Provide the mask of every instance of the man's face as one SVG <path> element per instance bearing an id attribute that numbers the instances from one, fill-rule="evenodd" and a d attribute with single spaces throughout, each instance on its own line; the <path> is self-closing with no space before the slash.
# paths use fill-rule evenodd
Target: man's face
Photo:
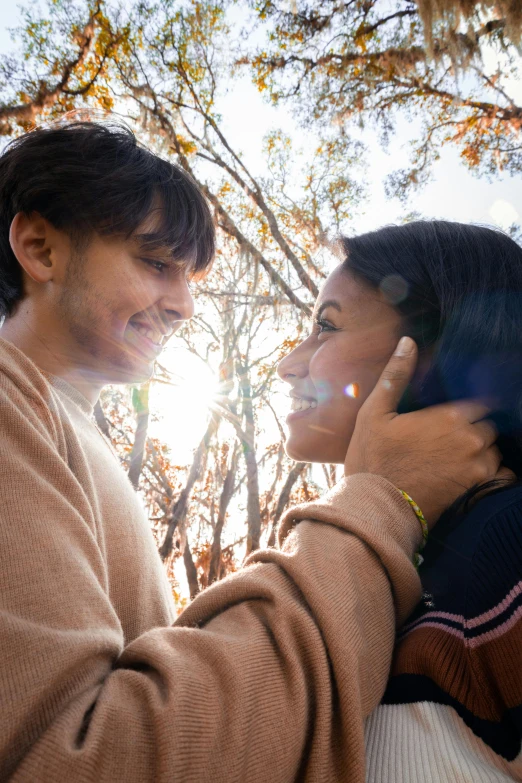
<path id="1" fill-rule="evenodd" d="M 95 384 L 143 382 L 151 377 L 155 361 L 168 337 L 193 313 L 193 301 L 186 278 L 187 265 L 174 262 L 167 251 L 146 249 L 146 244 L 138 238 L 154 228 L 142 226 L 133 238 L 94 236 L 83 251 L 75 252 L 71 242 L 62 252 L 70 258 L 61 258 L 63 273 L 56 278 L 53 290 L 55 331 L 63 335 L 59 347 L 68 363 L 79 368 L 86 379 Z"/>

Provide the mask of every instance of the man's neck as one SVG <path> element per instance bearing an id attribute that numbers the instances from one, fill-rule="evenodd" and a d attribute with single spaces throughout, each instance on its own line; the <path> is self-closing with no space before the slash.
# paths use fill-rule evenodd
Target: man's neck
<path id="1" fill-rule="evenodd" d="M 105 384 L 98 379 L 94 378 L 88 369 L 76 366 L 71 362 L 63 348 L 51 334 L 39 334 L 28 314 L 18 313 L 12 317 L 6 319 L 0 329 L 0 337 L 12 344 L 36 364 L 42 372 L 60 378 L 65 381 L 78 391 L 93 405 L 97 402 L 101 390 Z"/>

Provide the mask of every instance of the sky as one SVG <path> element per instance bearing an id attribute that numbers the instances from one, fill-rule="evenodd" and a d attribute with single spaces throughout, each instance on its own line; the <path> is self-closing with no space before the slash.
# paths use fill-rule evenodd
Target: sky
<path id="1" fill-rule="evenodd" d="M 445 218 L 459 221 L 493 224 L 506 228 L 514 222 L 522 221 L 522 190 L 520 179 L 506 174 L 489 182 L 484 178 L 476 178 L 461 162 L 457 151 L 448 147 L 442 151 L 441 158 L 433 167 L 433 180 L 423 191 L 413 197 L 407 209 L 396 200 L 387 199 L 383 183 L 386 175 L 406 162 L 408 142 L 399 129 L 387 151 L 382 148 L 375 134 L 370 130 L 363 131 L 361 137 L 370 148 L 366 173 L 369 185 L 368 198 L 364 210 L 357 218 L 356 230 L 363 232 L 397 220 L 407 212 L 414 210 L 427 217 Z M 275 107 L 268 103 L 246 77 L 234 82 L 233 87 L 222 100 L 221 110 L 227 134 L 243 152 L 247 161 L 255 166 L 256 161 L 261 159 L 259 154 L 264 136 L 271 128 L 279 127 L 288 132 L 298 141 L 301 136 L 306 147 L 305 131 L 298 128 L 289 111 L 284 106 Z M 19 5 L 3 1 L 0 25 L 0 54 L 13 48 L 8 29 L 16 25 L 20 18 Z M 511 95 L 522 105 L 522 83 L 511 85 Z"/>
<path id="2" fill-rule="evenodd" d="M 522 189 L 519 178 L 503 175 L 489 182 L 484 178 L 478 179 L 463 165 L 456 150 L 449 147 L 442 151 L 440 159 L 433 167 L 432 181 L 405 206 L 385 196 L 384 181 L 388 173 L 406 164 L 411 128 L 403 122 L 387 149 L 383 149 L 375 133 L 367 129 L 360 131 L 360 137 L 370 150 L 365 163 L 368 197 L 349 229 L 361 233 L 401 219 L 406 213 L 414 211 L 428 217 L 494 225 L 506 229 L 515 222 L 522 222 Z M 153 384 L 150 402 L 153 416 L 149 432 L 170 446 L 173 464 L 187 465 L 206 428 L 210 403 L 218 385 L 217 379 L 209 368 L 173 339 L 161 357 L 161 364 L 176 374 L 176 387 Z M 307 132 L 298 127 L 289 110 L 283 106 L 275 107 L 264 99 L 245 75 L 234 81 L 227 94 L 222 96 L 219 109 L 223 119 L 223 130 L 234 148 L 242 153 L 247 166 L 258 176 L 263 176 L 261 151 L 264 136 L 271 130 L 279 128 L 293 137 L 296 147 L 307 148 Z M 3 0 L 0 24 L 0 55 L 13 49 L 7 28 L 16 26 L 20 18 L 19 6 Z M 182 595 L 189 595 L 181 559 L 176 574 Z M 522 102 L 522 84 L 513 85 L 512 93 L 520 106 Z M 268 421 L 261 425 L 266 431 L 259 438 L 271 440 Z M 234 538 L 233 530 L 227 530 L 227 535 Z M 232 515 L 242 519 L 243 513 Z"/>
<path id="3" fill-rule="evenodd" d="M 433 179 L 424 189 L 413 197 L 406 207 L 397 200 L 386 198 L 384 187 L 385 176 L 407 163 L 409 140 L 403 137 L 400 124 L 398 133 L 393 137 L 387 150 L 383 149 L 374 131 L 366 128 L 359 136 L 370 149 L 365 173 L 368 183 L 368 198 L 356 222 L 356 231 L 364 232 L 398 220 L 406 213 L 414 210 L 427 217 L 442 218 L 465 222 L 493 224 L 505 228 L 522 219 L 522 189 L 520 179 L 505 174 L 489 182 L 484 178 L 477 178 L 463 164 L 456 149 L 446 148 L 442 150 L 441 159 L 433 165 Z M 222 101 L 222 111 L 228 136 L 242 149 L 248 162 L 254 163 L 258 159 L 263 137 L 272 127 L 281 127 L 299 141 L 300 136 L 306 145 L 305 132 L 297 126 L 286 107 L 275 107 L 267 103 L 245 77 L 234 88 Z M 517 100 L 522 103 L 522 85 L 514 85 Z"/>
<path id="4" fill-rule="evenodd" d="M 489 182 L 484 178 L 477 179 L 462 163 L 456 150 L 448 147 L 442 151 L 440 160 L 434 165 L 432 181 L 406 205 L 385 196 L 384 179 L 388 173 L 406 164 L 410 131 L 409 125 L 402 123 L 387 150 L 383 149 L 375 133 L 367 129 L 360 132 L 360 137 L 367 145 L 370 153 L 365 163 L 365 175 L 368 185 L 368 197 L 350 229 L 361 233 L 398 220 L 408 212 L 415 211 L 426 217 L 444 218 L 459 221 L 497 225 L 505 229 L 513 223 L 522 221 L 522 189 L 519 178 L 503 175 Z M 198 360 L 173 341 L 161 359 L 163 365 L 175 370 L 180 378 L 176 390 L 156 387 L 152 396 L 152 407 L 160 414 L 160 420 L 152 425 L 153 434 L 160 434 L 172 448 L 174 461 L 181 465 L 188 462 L 205 429 L 208 403 L 216 386 L 216 381 L 211 372 Z M 222 97 L 219 109 L 223 118 L 223 128 L 233 147 L 241 151 L 248 166 L 258 175 L 263 175 L 261 149 L 265 133 L 279 127 L 293 137 L 297 147 L 307 147 L 306 131 L 298 127 L 289 110 L 284 106 L 275 107 L 263 98 L 245 75 L 234 81 L 227 94 Z M 0 54 L 12 50 L 8 28 L 16 26 L 20 18 L 19 6 L 3 2 L 0 26 Z M 522 101 L 522 84 L 513 85 L 513 95 L 521 105 Z"/>

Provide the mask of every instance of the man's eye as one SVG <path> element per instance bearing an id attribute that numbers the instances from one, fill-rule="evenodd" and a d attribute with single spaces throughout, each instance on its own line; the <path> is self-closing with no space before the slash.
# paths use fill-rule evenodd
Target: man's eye
<path id="1" fill-rule="evenodd" d="M 327 321 L 323 319 L 319 318 L 314 321 L 317 328 L 318 333 L 330 332 L 337 331 L 337 328 Z"/>
<path id="2" fill-rule="evenodd" d="M 168 265 L 161 261 L 153 259 L 143 258 L 141 260 L 149 266 L 155 269 L 160 272 L 164 271 Z"/>

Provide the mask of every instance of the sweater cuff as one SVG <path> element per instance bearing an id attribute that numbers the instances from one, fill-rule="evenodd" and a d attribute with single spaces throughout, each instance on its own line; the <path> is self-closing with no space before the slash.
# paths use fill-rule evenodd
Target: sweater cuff
<path id="1" fill-rule="evenodd" d="M 421 595 L 420 579 L 413 564 L 413 557 L 422 545 L 422 529 L 416 516 L 396 487 L 381 476 L 370 474 L 355 474 L 341 480 L 319 500 L 291 508 L 282 517 L 278 536 L 279 546 L 283 548 L 285 540 L 298 522 L 306 519 L 333 525 L 354 535 L 366 543 L 380 560 L 386 571 L 391 583 L 394 594 L 398 626 L 402 624 L 413 610 Z"/>

